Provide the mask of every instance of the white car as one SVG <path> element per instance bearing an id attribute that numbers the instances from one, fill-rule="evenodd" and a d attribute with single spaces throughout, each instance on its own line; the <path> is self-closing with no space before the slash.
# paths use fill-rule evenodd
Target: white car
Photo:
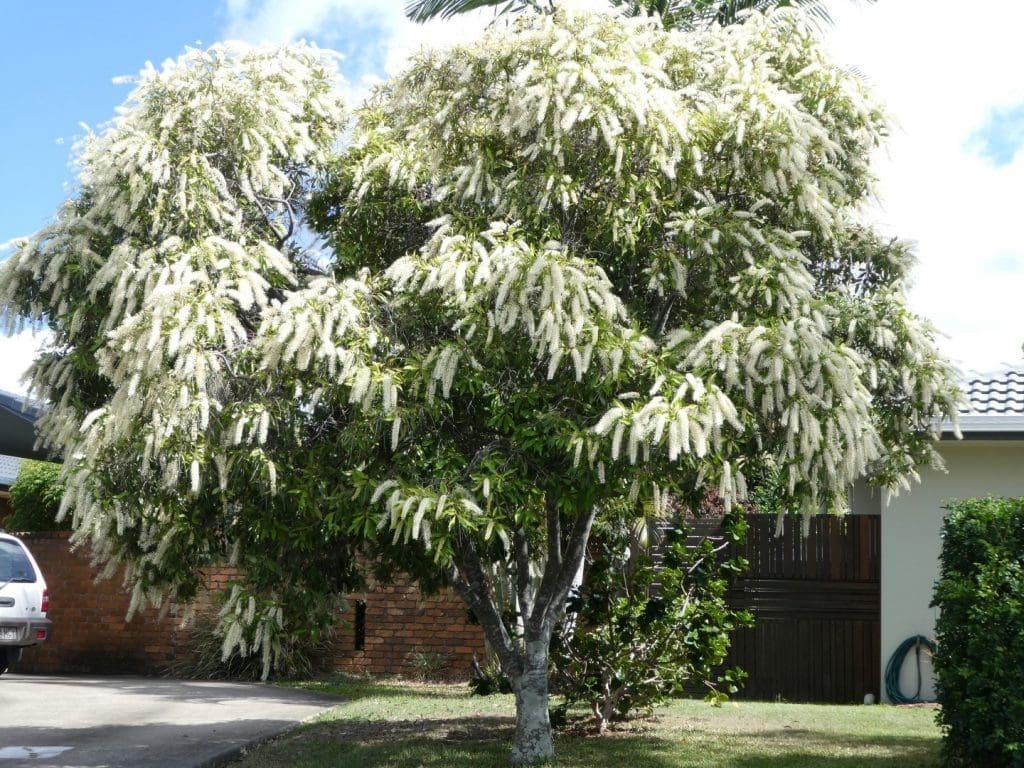
<path id="1" fill-rule="evenodd" d="M 0 531 L 0 674 L 6 671 L 11 663 L 20 661 L 23 648 L 45 642 L 49 638 L 52 624 L 46 617 L 49 606 L 49 597 L 46 583 L 36 562 L 28 549 L 20 539 Z"/>

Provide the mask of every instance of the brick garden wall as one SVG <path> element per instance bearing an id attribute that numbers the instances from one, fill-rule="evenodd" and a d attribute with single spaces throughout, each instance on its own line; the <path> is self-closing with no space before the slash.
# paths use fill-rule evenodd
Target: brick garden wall
<path id="1" fill-rule="evenodd" d="M 162 674 L 168 665 L 186 655 L 188 629 L 181 629 L 179 617 L 173 611 L 162 617 L 154 610 L 138 611 L 130 622 L 124 621 L 130 600 L 118 576 L 97 583 L 87 554 L 69 550 L 67 532 L 26 534 L 22 535 L 44 574 L 50 594 L 49 617 L 54 625 L 51 638 L 44 645 L 26 649 L 17 671 L 29 673 L 134 674 Z M 427 662 L 442 678 L 468 680 L 474 653 L 482 658 L 484 649 L 481 629 L 470 622 L 465 605 L 450 591 L 426 598 L 405 579 L 392 584 L 349 596 L 349 609 L 341 618 L 333 660 L 335 668 L 352 673 L 416 675 L 422 668 L 416 661 Z M 365 602 L 362 649 L 356 649 L 356 601 Z M 213 586 L 223 586 L 233 575 L 229 568 L 210 573 L 208 580 Z"/>
<path id="2" fill-rule="evenodd" d="M 343 617 L 333 664 L 337 669 L 351 673 L 419 675 L 426 667 L 437 668 L 438 676 L 453 680 L 469 679 L 474 654 L 484 662 L 484 642 L 481 628 L 470 621 L 468 609 L 457 595 L 450 591 L 427 597 L 406 579 L 396 579 L 394 583 L 348 596 L 349 608 Z M 363 649 L 357 649 L 357 601 L 365 602 Z"/>
<path id="3" fill-rule="evenodd" d="M 95 583 L 96 570 L 91 566 L 87 553 L 69 551 L 67 532 L 22 534 L 44 574 L 50 594 L 50 609 L 47 616 L 54 623 L 51 637 L 46 643 L 25 650 L 17 671 L 35 673 L 154 674 L 174 660 L 182 639 L 178 619 L 172 613 L 161 618 L 154 610 L 139 611 L 130 623 L 125 620 L 130 600 L 117 577 Z"/>

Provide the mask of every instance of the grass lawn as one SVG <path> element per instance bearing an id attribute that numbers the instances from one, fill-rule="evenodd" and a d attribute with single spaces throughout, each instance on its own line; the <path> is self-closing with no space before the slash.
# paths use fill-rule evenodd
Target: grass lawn
<path id="1" fill-rule="evenodd" d="M 700 701 L 680 700 L 657 710 L 655 718 L 631 723 L 603 737 L 564 734 L 556 737 L 557 765 L 566 768 L 856 768 L 924 768 L 938 765 L 939 736 L 932 709 L 879 706 L 834 706 L 737 702 L 716 709 Z M 430 685 L 390 681 L 376 682 L 338 678 L 325 682 L 304 683 L 301 687 L 343 695 L 349 700 L 313 722 L 281 738 L 248 752 L 233 768 L 319 768 L 338 766 L 406 768 L 444 766 L 491 767 L 507 764 L 514 707 L 512 696 L 471 697 L 466 686 Z"/>

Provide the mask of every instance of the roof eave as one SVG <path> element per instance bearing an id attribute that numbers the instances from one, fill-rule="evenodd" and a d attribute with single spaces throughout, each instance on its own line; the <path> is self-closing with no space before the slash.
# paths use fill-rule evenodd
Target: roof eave
<path id="1" fill-rule="evenodd" d="M 1008 440 L 1024 439 L 1024 414 L 974 414 L 968 413 L 960 416 L 959 427 L 964 439 L 999 439 Z M 942 424 L 943 439 L 953 439 L 955 435 L 951 423 L 947 421 Z"/>

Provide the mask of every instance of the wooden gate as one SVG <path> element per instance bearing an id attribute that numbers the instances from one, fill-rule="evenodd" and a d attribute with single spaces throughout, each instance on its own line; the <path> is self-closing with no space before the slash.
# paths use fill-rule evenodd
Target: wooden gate
<path id="1" fill-rule="evenodd" d="M 877 515 L 815 516 L 807 536 L 802 535 L 800 518 L 786 519 L 783 534 L 776 538 L 774 517 L 750 514 L 747 540 L 739 551 L 751 563 L 747 574 L 729 593 L 730 606 L 750 610 L 755 616 L 755 627 L 734 632 L 727 666 L 738 666 L 749 674 L 738 698 L 803 702 L 860 703 L 868 692 L 878 697 L 880 674 L 880 519 Z M 694 533 L 713 535 L 717 523 L 699 519 Z"/>

